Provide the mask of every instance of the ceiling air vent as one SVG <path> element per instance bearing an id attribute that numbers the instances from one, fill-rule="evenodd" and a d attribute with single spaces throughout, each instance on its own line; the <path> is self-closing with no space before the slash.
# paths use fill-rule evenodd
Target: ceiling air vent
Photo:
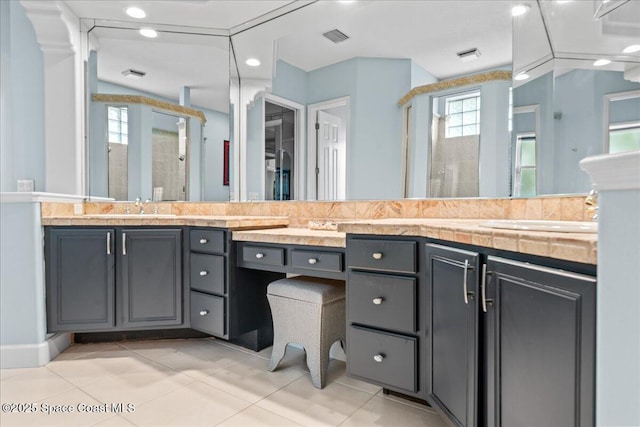
<path id="1" fill-rule="evenodd" d="M 335 43 L 340 43 L 350 38 L 348 36 L 337 29 L 334 29 L 323 34 L 323 36 L 324 36 L 330 40 Z"/>
<path id="2" fill-rule="evenodd" d="M 480 51 L 476 48 L 475 48 L 463 51 L 457 53 L 457 56 L 464 62 L 466 62 L 474 60 L 480 57 Z"/>
<path id="3" fill-rule="evenodd" d="M 132 69 L 127 69 L 122 72 L 122 75 L 128 78 L 135 79 L 139 79 L 145 76 L 147 74 L 144 72 Z"/>

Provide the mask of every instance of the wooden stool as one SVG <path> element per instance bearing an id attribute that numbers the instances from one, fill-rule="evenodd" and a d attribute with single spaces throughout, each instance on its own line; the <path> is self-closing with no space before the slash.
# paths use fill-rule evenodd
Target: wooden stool
<path id="1" fill-rule="evenodd" d="M 268 284 L 267 295 L 273 317 L 274 337 L 273 348 L 268 370 L 274 371 L 285 354 L 288 343 L 296 343 L 304 347 L 313 384 L 318 388 L 323 388 L 325 384 L 329 360 L 329 351 L 332 344 L 339 339 L 344 349 L 345 341 L 345 294 L 344 281 L 299 276 L 277 280 Z"/>

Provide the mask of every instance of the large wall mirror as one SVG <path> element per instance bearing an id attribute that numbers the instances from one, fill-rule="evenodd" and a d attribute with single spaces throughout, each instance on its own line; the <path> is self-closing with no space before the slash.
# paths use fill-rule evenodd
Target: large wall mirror
<path id="1" fill-rule="evenodd" d="M 565 1 L 522 2 L 525 13 L 514 18 L 514 56 L 513 123 L 512 142 L 516 156 L 514 176 L 515 194 L 527 195 L 588 192 L 590 188 L 590 179 L 578 166 L 579 160 L 591 155 L 640 149 L 640 19 L 640 2 L 627 0 L 593 1 Z"/>
<path id="2" fill-rule="evenodd" d="M 302 200 L 382 199 L 440 196 L 508 196 L 508 154 L 501 155 L 499 178 L 495 178 L 495 164 L 488 151 L 508 150 L 508 84 L 482 85 L 479 80 L 454 88 L 442 86 L 437 93 L 425 94 L 403 103 L 398 102 L 414 88 L 454 78 L 499 70 L 511 71 L 511 1 L 457 1 L 326 1 L 310 2 L 297 10 L 231 35 L 239 66 L 243 99 L 241 113 L 243 155 L 241 165 L 239 200 L 297 199 Z M 431 139 L 432 105 L 438 96 L 442 106 L 465 93 L 476 93 L 477 108 L 448 116 L 442 110 L 442 127 L 449 119 L 465 121 L 465 138 L 473 125 L 466 123 L 475 114 L 476 137 L 469 147 L 452 149 Z M 280 151 L 291 161 L 281 167 L 270 158 L 273 111 L 288 111 L 293 122 L 284 140 L 290 146 Z M 443 178 L 430 175 L 432 150 L 437 153 L 434 168 L 441 169 L 446 157 L 448 179 L 439 186 L 434 182 Z M 504 181 L 501 188 L 479 188 L 482 182 Z M 467 177 L 467 164 L 474 162 L 475 178 Z M 289 191 L 280 193 L 271 191 L 284 181 Z M 499 110 L 504 117 L 496 122 L 493 117 Z M 480 117 L 488 123 L 481 132 Z M 466 155 L 475 150 L 475 160 Z"/>
<path id="3" fill-rule="evenodd" d="M 585 156 L 637 147 L 639 52 L 632 46 L 640 40 L 637 17 L 640 2 L 624 0 L 540 1 L 434 1 L 300 1 L 186 2 L 168 1 L 147 2 L 158 38 L 144 40 L 138 31 L 145 23 L 115 22 L 125 6 L 118 2 L 78 1 L 67 3 L 80 17 L 91 17 L 88 34 L 90 93 L 130 95 L 134 93 L 189 107 L 204 114 L 204 121 L 191 114 L 175 116 L 175 123 L 186 128 L 187 143 L 176 157 L 184 156 L 185 166 L 158 167 L 186 174 L 183 191 L 166 190 L 167 197 L 194 200 L 322 200 L 445 197 L 527 197 L 535 195 L 588 192 L 590 183 L 577 164 Z M 89 152 L 87 168 L 91 196 L 109 196 L 108 123 L 96 127 L 94 118 L 108 122 L 108 108 L 130 107 L 120 102 L 102 103 L 88 117 Z M 152 198 L 154 187 L 171 187 L 155 180 L 151 142 L 137 149 L 127 147 L 127 198 Z M 137 112 L 131 105 L 127 117 L 134 122 L 145 115 L 176 113 L 159 107 Z M 144 86 L 153 77 L 171 72 L 181 77 L 166 80 L 159 86 Z M 129 69 L 147 72 L 141 80 L 129 80 L 121 74 Z M 512 17 L 513 6 L 523 6 L 524 13 Z M 152 139 L 153 130 L 140 134 Z M 516 79 L 504 78 L 512 70 Z M 160 52 L 163 42 L 170 50 Z"/>
<path id="4" fill-rule="evenodd" d="M 88 130 L 88 186 L 90 195 L 120 200 L 147 199 L 172 201 L 229 200 L 229 186 L 223 175 L 226 158 L 225 141 L 229 141 L 229 60 L 230 54 L 228 32 L 215 29 L 154 24 L 152 38 L 141 35 L 140 26 L 126 22 L 90 19 L 83 22 L 86 29 L 88 56 L 87 78 Z"/>

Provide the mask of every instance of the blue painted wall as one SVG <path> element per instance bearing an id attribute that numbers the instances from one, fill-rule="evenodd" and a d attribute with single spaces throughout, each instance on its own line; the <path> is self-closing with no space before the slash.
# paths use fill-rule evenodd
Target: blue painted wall
<path id="1" fill-rule="evenodd" d="M 604 122 L 603 115 L 604 95 L 640 89 L 640 84 L 624 80 L 623 72 L 584 70 L 575 70 L 556 77 L 554 88 L 554 112 L 561 113 L 561 117 L 553 121 L 554 129 L 554 193 L 585 193 L 591 189 L 589 176 L 579 168 L 579 161 L 586 157 L 604 152 Z M 638 105 L 631 103 L 616 109 L 614 113 L 622 117 L 635 114 L 636 119 L 640 114 L 636 111 L 622 111 L 624 107 L 632 108 Z"/>
<path id="2" fill-rule="evenodd" d="M 190 149 L 190 175 L 189 180 L 191 200 L 217 200 L 224 201 L 229 200 L 229 187 L 223 185 L 222 177 L 223 157 L 223 141 L 229 138 L 229 114 L 196 106 L 191 106 L 202 111 L 207 121 L 202 128 L 197 120 L 190 120 L 190 132 L 192 143 Z M 90 111 L 90 152 L 91 164 L 89 168 L 90 178 L 90 195 L 95 196 L 107 197 L 108 191 L 108 166 L 107 155 L 104 143 L 106 113 L 104 108 L 105 104 L 91 102 Z M 167 102 L 177 103 L 177 100 L 161 97 L 148 93 L 102 81 L 96 81 L 95 88 L 96 93 L 130 95 L 140 95 Z M 129 193 L 131 198 L 139 196 L 144 198 L 151 197 L 151 189 L 150 178 L 143 183 L 131 184 L 132 167 L 137 165 L 144 160 L 136 157 L 133 166 L 129 161 L 130 185 L 134 186 L 135 193 Z M 130 123 L 130 130 L 137 139 L 136 133 L 132 127 L 138 123 L 134 116 L 134 121 Z M 97 66 L 90 60 L 89 65 L 90 69 Z M 163 128 L 169 128 L 169 124 L 159 124 Z M 200 136 L 208 138 L 206 144 Z M 143 176 L 138 173 L 133 174 L 139 178 Z M 195 145 L 193 141 L 202 141 Z M 150 111 L 151 107 L 143 106 Z M 143 170 L 149 169 L 144 165 Z"/>
<path id="3" fill-rule="evenodd" d="M 36 191 L 44 191 L 45 187 L 44 97 L 44 66 L 43 57 L 32 25 L 26 15 L 23 6 L 17 1 L 0 1 L 0 24 L 1 74 L 1 98 L 0 147 L 1 191 L 17 191 L 16 179 L 34 179 Z"/>
<path id="4" fill-rule="evenodd" d="M 303 105 L 307 104 L 308 77 L 305 71 L 281 60 L 278 60 L 276 66 L 276 75 L 272 83 L 272 93 L 279 96 Z"/>
<path id="5" fill-rule="evenodd" d="M 0 345 L 37 344 L 44 342 L 46 333 L 45 306 L 44 263 L 40 209 L 40 203 L 0 203 Z"/>

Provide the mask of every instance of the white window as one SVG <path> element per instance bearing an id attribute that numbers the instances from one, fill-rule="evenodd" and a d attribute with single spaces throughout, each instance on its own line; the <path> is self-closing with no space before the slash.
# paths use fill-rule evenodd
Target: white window
<path id="1" fill-rule="evenodd" d="M 128 114 L 127 107 L 111 106 L 107 106 L 108 120 L 108 143 L 128 144 Z"/>
<path id="2" fill-rule="evenodd" d="M 446 102 L 446 118 L 445 137 L 449 138 L 473 135 L 479 135 L 480 131 L 480 92 L 475 92 L 457 96 L 447 97 Z"/>
<path id="3" fill-rule="evenodd" d="M 609 153 L 616 153 L 628 151 L 639 150 L 640 148 L 640 122 L 629 122 L 631 123 L 613 124 L 609 126 Z"/>
<path id="4" fill-rule="evenodd" d="M 536 139 L 535 134 L 517 134 L 516 145 L 515 173 L 514 190 L 514 197 L 530 197 L 536 195 Z"/>

